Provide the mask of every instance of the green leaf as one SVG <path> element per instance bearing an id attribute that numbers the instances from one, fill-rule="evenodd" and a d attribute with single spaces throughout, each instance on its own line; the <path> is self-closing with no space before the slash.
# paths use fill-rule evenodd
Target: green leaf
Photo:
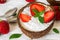
<path id="1" fill-rule="evenodd" d="M 35 14 L 34 18 L 35 17 L 38 17 L 39 15 L 39 11 L 35 9 L 32 9 L 32 10 Z"/>
<path id="2" fill-rule="evenodd" d="M 11 39 L 17 38 L 21 37 L 22 34 L 13 34 L 8 38 Z"/>
<path id="3" fill-rule="evenodd" d="M 33 17 L 38 17 L 42 15 L 42 13 L 43 15 L 45 11 L 39 12 L 38 10 L 34 9 L 33 10 L 34 14 L 35 12 L 35 16 Z"/>
<path id="4" fill-rule="evenodd" d="M 33 8 L 33 12 L 35 13 L 35 16 L 33 17 L 38 17 L 38 20 L 42 23 L 44 23 L 44 18 L 40 16 L 43 15 L 45 11 L 39 12 L 38 10 L 34 9 Z"/>
<path id="5" fill-rule="evenodd" d="M 59 31 L 55 28 L 52 30 L 56 33 L 59 33 Z"/>
<path id="6" fill-rule="evenodd" d="M 35 9 L 33 9 L 31 10 L 35 13 L 39 13 L 39 11 Z"/>
<path id="7" fill-rule="evenodd" d="M 40 16 L 39 15 L 38 20 L 42 23 L 44 23 L 44 18 Z"/>
<path id="8" fill-rule="evenodd" d="M 43 12 L 39 12 L 39 15 L 43 15 L 45 11 L 41 11 Z"/>

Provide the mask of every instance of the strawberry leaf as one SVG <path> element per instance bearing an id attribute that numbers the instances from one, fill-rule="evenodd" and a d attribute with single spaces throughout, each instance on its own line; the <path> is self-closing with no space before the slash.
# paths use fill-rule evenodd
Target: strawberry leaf
<path id="1" fill-rule="evenodd" d="M 12 34 L 9 39 L 12 39 L 21 37 L 22 34 Z"/>
<path id="2" fill-rule="evenodd" d="M 44 23 L 44 18 L 40 16 L 39 15 L 38 20 L 42 23 Z"/>
<path id="3" fill-rule="evenodd" d="M 55 28 L 52 30 L 56 33 L 59 33 L 59 31 Z"/>

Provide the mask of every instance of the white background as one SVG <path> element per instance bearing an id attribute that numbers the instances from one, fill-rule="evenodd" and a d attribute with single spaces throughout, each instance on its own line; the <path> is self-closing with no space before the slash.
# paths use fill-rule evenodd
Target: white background
<path id="1" fill-rule="evenodd" d="M 0 4 L 0 16 L 3 15 L 9 10 L 16 7 L 18 8 L 18 10 L 28 3 L 29 2 L 27 2 L 24 0 L 9 0 L 4 4 Z M 8 34 L 2 35 L 0 36 L 0 40 L 9 40 L 9 38 L 12 34 L 17 33 L 23 34 L 20 38 L 14 39 L 10 39 L 13 40 L 32 40 L 26 36 L 26 35 L 22 33 L 17 23 L 15 26 L 15 24 L 11 25 L 10 23 L 10 32 Z M 47 35 L 38 39 L 32 39 L 35 40 L 60 40 L 60 34 L 57 34 L 55 33 L 51 30 Z M 59 21 L 54 23 L 54 27 L 52 28 L 58 28 L 56 29 L 60 30 L 60 22 Z M 49 5 L 49 3 L 45 0 L 38 0 L 36 1 L 42 2 Z"/>

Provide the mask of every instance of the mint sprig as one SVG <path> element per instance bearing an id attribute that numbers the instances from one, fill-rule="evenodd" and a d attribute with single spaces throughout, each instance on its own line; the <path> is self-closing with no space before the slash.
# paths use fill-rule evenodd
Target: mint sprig
<path id="1" fill-rule="evenodd" d="M 58 29 L 54 28 L 53 27 L 53 31 L 56 33 L 59 33 Z"/>
<path id="2" fill-rule="evenodd" d="M 13 34 L 8 38 L 11 39 L 17 38 L 21 37 L 22 34 Z"/>
<path id="3" fill-rule="evenodd" d="M 43 12 L 39 12 L 40 15 L 43 15 L 45 11 L 41 11 Z"/>
<path id="4" fill-rule="evenodd" d="M 38 17 L 39 15 L 39 11 L 35 9 L 32 9 L 35 14 L 34 18 L 35 17 Z"/>
<path id="5" fill-rule="evenodd" d="M 39 12 L 38 10 L 34 9 L 31 10 L 35 13 L 35 16 L 33 17 L 38 17 L 38 20 L 42 23 L 44 23 L 44 17 L 41 17 L 41 15 L 43 15 L 45 11 Z"/>
<path id="6" fill-rule="evenodd" d="M 41 23 L 44 23 L 44 18 L 40 16 L 38 18 Z"/>

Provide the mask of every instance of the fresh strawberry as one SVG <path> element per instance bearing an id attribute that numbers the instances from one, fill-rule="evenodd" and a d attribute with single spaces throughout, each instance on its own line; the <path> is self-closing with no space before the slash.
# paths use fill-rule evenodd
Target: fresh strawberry
<path id="1" fill-rule="evenodd" d="M 0 0 L 1 5 L 2 4 L 6 2 L 6 0 Z"/>
<path id="2" fill-rule="evenodd" d="M 56 20 L 60 20 L 60 11 L 56 11 Z"/>
<path id="3" fill-rule="evenodd" d="M 36 4 L 31 4 L 30 7 L 30 11 L 32 16 L 36 15 L 35 14 L 33 11 L 33 9 L 36 9 L 40 12 L 45 10 L 45 7 L 43 5 L 35 3 Z"/>
<path id="4" fill-rule="evenodd" d="M 51 21 L 54 17 L 54 12 L 52 11 L 47 11 L 44 15 L 44 22 L 46 23 Z"/>
<path id="5" fill-rule="evenodd" d="M 34 2 L 36 0 L 25 0 L 28 2 Z"/>
<path id="6" fill-rule="evenodd" d="M 31 16 L 24 14 L 21 13 L 19 16 L 20 19 L 24 22 L 29 22 L 27 21 L 31 20 Z"/>
<path id="7" fill-rule="evenodd" d="M 3 20 L 1 20 L 0 23 L 0 33 L 3 34 L 7 34 L 9 31 L 9 25 L 7 21 Z"/>
<path id="8" fill-rule="evenodd" d="M 54 6 L 55 11 L 56 15 L 56 20 L 60 20 L 60 11 L 59 6 Z"/>
<path id="9" fill-rule="evenodd" d="M 55 11 L 56 10 L 59 10 L 59 6 L 54 6 Z"/>

